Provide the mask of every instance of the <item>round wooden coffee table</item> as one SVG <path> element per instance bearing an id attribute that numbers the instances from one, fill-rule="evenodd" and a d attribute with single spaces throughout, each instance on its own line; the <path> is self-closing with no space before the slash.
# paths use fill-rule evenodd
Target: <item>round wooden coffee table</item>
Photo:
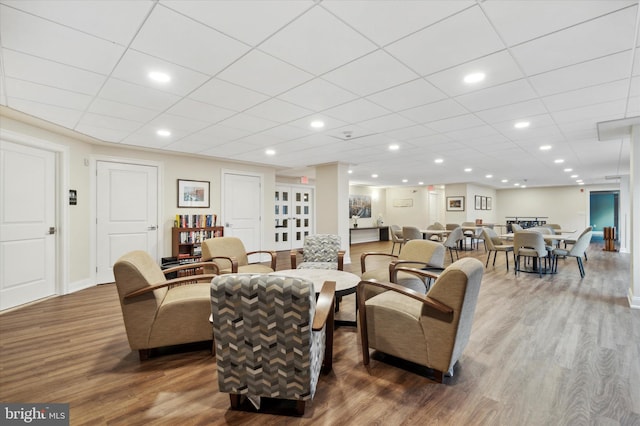
<path id="1" fill-rule="evenodd" d="M 340 309 L 338 301 L 340 297 L 356 293 L 357 284 L 362 280 L 358 275 L 344 271 L 321 269 L 289 269 L 287 270 L 281 270 L 270 273 L 270 275 L 274 275 L 287 276 L 305 279 L 313 283 L 315 292 L 318 293 L 325 281 L 332 281 L 336 282 L 336 288 L 335 292 L 336 300 L 336 310 Z M 356 326 L 357 321 L 339 320 L 335 320 L 335 326 L 345 325 L 346 326 Z M 357 316 L 357 299 L 356 301 L 356 318 Z"/>

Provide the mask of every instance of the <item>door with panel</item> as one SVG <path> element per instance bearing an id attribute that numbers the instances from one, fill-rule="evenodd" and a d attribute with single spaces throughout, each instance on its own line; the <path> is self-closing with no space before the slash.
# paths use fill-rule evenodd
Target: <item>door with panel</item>
<path id="1" fill-rule="evenodd" d="M 276 185 L 274 205 L 275 225 L 275 241 L 277 250 L 286 250 L 302 248 L 305 236 L 313 233 L 313 188 L 300 186 L 294 186 Z"/>

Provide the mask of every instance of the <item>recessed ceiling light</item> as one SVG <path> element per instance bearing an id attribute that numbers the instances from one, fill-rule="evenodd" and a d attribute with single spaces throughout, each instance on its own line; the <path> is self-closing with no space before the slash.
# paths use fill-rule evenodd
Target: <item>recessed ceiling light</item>
<path id="1" fill-rule="evenodd" d="M 562 171 L 567 172 L 571 172 L 574 170 L 571 168 L 566 168 Z"/>
<path id="2" fill-rule="evenodd" d="M 491 178 L 494 176 L 492 174 L 488 174 L 484 176 L 487 178 Z"/>
<path id="3" fill-rule="evenodd" d="M 551 145 L 543 145 L 538 148 L 543 151 L 550 150 L 552 148 Z"/>
<path id="4" fill-rule="evenodd" d="M 566 160 L 562 159 L 558 159 L 554 160 L 554 163 L 559 164 L 565 163 L 563 162 Z"/>
<path id="5" fill-rule="evenodd" d="M 584 182 L 578 182 L 579 185 L 584 185 Z"/>
<path id="6" fill-rule="evenodd" d="M 163 137 L 167 137 L 171 135 L 171 133 L 169 130 L 163 129 L 158 129 L 156 133 L 157 135 Z"/>
<path id="7" fill-rule="evenodd" d="M 576 178 L 580 175 L 575 174 L 570 176 L 572 178 Z"/>
<path id="8" fill-rule="evenodd" d="M 372 174 L 371 177 L 374 178 L 378 178 L 378 174 Z"/>
<path id="9" fill-rule="evenodd" d="M 522 185 L 521 188 L 526 188 L 527 186 L 526 185 Z"/>
<path id="10" fill-rule="evenodd" d="M 464 172 L 466 172 L 468 173 L 472 171 L 472 168 L 466 168 L 465 167 Z"/>
<path id="11" fill-rule="evenodd" d="M 472 73 L 465 76 L 464 78 L 464 82 L 468 84 L 472 84 L 480 82 L 484 80 L 486 76 L 485 73 L 479 72 L 475 72 L 477 73 Z"/>
<path id="12" fill-rule="evenodd" d="M 433 161 L 437 164 L 439 164 L 443 163 L 444 160 L 442 158 L 438 158 Z"/>
<path id="13" fill-rule="evenodd" d="M 324 127 L 325 125 L 325 123 L 323 121 L 319 120 L 315 120 L 310 123 L 310 126 L 315 129 L 320 129 Z"/>
<path id="14" fill-rule="evenodd" d="M 576 182 L 579 183 L 583 182 L 583 180 L 581 179 L 577 179 Z"/>
<path id="15" fill-rule="evenodd" d="M 271 156 L 272 156 L 276 154 L 276 151 L 272 149 L 267 149 L 266 151 L 265 149 L 265 154 Z"/>
<path id="16" fill-rule="evenodd" d="M 514 186 L 517 186 L 515 187 L 520 186 L 520 183 L 516 183 L 518 182 L 514 183 Z"/>
<path id="17" fill-rule="evenodd" d="M 348 174 L 352 174 L 353 172 L 353 170 L 349 169 L 348 172 Z"/>
<path id="18" fill-rule="evenodd" d="M 390 145 L 388 149 L 392 151 L 395 151 L 399 149 L 399 145 L 395 144 L 391 144 L 393 145 Z"/>
<path id="19" fill-rule="evenodd" d="M 531 122 L 525 121 L 519 121 L 521 122 L 516 122 L 514 125 L 515 128 L 520 129 L 521 129 L 529 127 L 530 123 Z"/>
<path id="20" fill-rule="evenodd" d="M 503 183 L 507 183 L 508 181 L 508 179 L 502 179 L 501 182 Z"/>
<path id="21" fill-rule="evenodd" d="M 424 185 L 424 182 L 421 181 L 417 184 L 421 185 Z"/>
<path id="22" fill-rule="evenodd" d="M 168 74 L 161 72 L 153 71 L 148 74 L 149 78 L 157 82 L 161 83 L 165 83 L 170 82 L 171 78 Z"/>
<path id="23" fill-rule="evenodd" d="M 402 179 L 403 184 L 404 183 L 407 183 L 408 181 L 408 179 Z"/>

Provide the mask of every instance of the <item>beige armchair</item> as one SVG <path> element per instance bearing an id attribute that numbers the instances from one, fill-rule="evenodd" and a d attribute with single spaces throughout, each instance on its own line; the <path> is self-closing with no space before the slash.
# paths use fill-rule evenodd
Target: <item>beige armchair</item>
<path id="1" fill-rule="evenodd" d="M 506 262 L 506 266 L 507 272 L 509 269 L 509 257 L 508 253 L 513 251 L 513 244 L 506 244 L 501 240 L 493 229 L 487 228 L 483 228 L 483 236 L 485 244 L 488 254 L 485 267 L 488 267 L 488 263 L 492 252 L 494 253 L 493 266 L 495 266 L 496 257 L 498 252 L 500 251 L 505 253 Z"/>
<path id="2" fill-rule="evenodd" d="M 366 252 L 361 254 L 361 268 L 363 280 L 377 280 L 385 282 L 393 282 L 404 286 L 418 292 L 425 293 L 430 284 L 430 279 L 423 277 L 418 277 L 414 274 L 402 272 L 398 274 L 397 279 L 392 281 L 392 276 L 394 269 L 398 267 L 429 268 L 435 273 L 443 269 L 445 253 L 446 251 L 443 245 L 437 242 L 426 240 L 411 240 L 406 243 L 402 252 L 398 255 L 394 255 L 381 252 Z M 384 267 L 367 270 L 367 260 L 370 264 L 375 259 L 380 259 L 386 257 L 389 261 Z"/>
<path id="3" fill-rule="evenodd" d="M 137 350 L 141 361 L 146 360 L 150 355 L 152 349 L 180 344 L 212 340 L 212 331 L 209 319 L 211 312 L 209 283 L 215 275 L 211 274 L 192 275 L 166 280 L 164 275 L 182 270 L 191 270 L 207 267 L 216 272 L 218 266 L 211 262 L 184 265 L 168 269 L 163 272 L 158 264 L 145 251 L 134 251 L 124 255 L 117 260 L 113 269 L 129 345 L 132 350 Z"/>
<path id="4" fill-rule="evenodd" d="M 213 260 L 218 266 L 220 274 L 235 273 L 267 273 L 275 271 L 277 255 L 275 251 L 255 251 L 247 252 L 244 245 L 240 239 L 236 237 L 217 237 L 202 241 L 202 260 L 207 261 Z M 270 262 L 269 266 L 259 263 L 249 263 L 249 255 L 265 254 L 270 256 Z"/>
<path id="5" fill-rule="evenodd" d="M 516 275 L 521 269 L 520 257 L 531 258 L 535 261 L 534 265 L 538 270 L 540 278 L 543 272 L 542 261 L 545 260 L 545 266 L 546 268 L 549 253 L 541 233 L 536 231 L 530 231 L 522 231 L 514 233 L 514 241 L 513 245 L 514 249 L 515 273 Z"/>
<path id="6" fill-rule="evenodd" d="M 477 300 L 483 273 L 482 263 L 475 258 L 464 258 L 447 267 L 439 276 L 426 295 L 420 294 L 395 284 L 383 282 L 363 280 L 358 285 L 357 293 L 359 313 L 359 325 L 361 336 L 363 364 L 368 367 L 370 361 L 369 348 L 428 367 L 434 370 L 436 380 L 442 383 L 444 375 L 453 375 L 453 367 L 460 358 L 469 340 Z M 413 269 L 413 274 L 430 275 L 428 271 Z M 370 287 L 380 289 L 382 293 L 367 291 Z"/>

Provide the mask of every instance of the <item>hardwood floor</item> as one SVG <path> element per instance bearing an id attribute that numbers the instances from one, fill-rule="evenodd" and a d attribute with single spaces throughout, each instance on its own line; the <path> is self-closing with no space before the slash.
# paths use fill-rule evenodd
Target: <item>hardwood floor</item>
<path id="1" fill-rule="evenodd" d="M 626 299 L 630 281 L 628 255 L 602 251 L 602 243 L 590 246 L 585 278 L 581 281 L 575 259 L 559 260 L 559 274 L 540 277 L 534 274 L 506 272 L 503 256 L 498 256 L 496 266 L 487 268 L 482 283 L 471 339 L 452 377 L 439 384 L 428 378 L 427 371 L 373 354 L 370 373 L 362 365 L 358 335 L 353 327 L 341 327 L 336 330 L 333 371 L 320 379 L 315 397 L 301 417 L 229 411 L 229 396 L 218 392 L 215 361 L 206 344 L 170 351 L 142 363 L 128 347 L 115 286 L 109 284 L 54 298 L 0 314 L 0 402 L 47 402 L 70 403 L 71 425 L 197 425 L 249 424 L 402 425 L 640 425 L 640 310 L 630 310 Z M 390 241 L 352 245 L 350 271 L 360 273 L 359 255 L 364 251 L 391 251 Z M 354 316 L 354 301 L 350 295 L 342 302 L 340 316 Z M 288 252 L 279 254 L 278 269 L 289 269 Z M 460 254 L 486 259 L 483 248 Z"/>

